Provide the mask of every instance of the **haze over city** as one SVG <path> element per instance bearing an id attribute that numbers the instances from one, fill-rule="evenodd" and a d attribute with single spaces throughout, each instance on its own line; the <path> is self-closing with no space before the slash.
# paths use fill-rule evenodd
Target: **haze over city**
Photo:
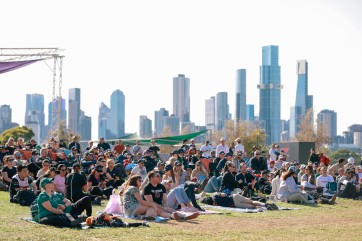
<path id="1" fill-rule="evenodd" d="M 163 107 L 172 112 L 172 79 L 181 73 L 190 79 L 190 93 L 191 99 L 190 120 L 197 125 L 205 125 L 205 100 L 219 92 L 228 92 L 230 111 L 234 116 L 236 69 L 246 69 L 247 104 L 255 104 L 255 114 L 259 116 L 259 91 L 256 87 L 260 80 L 259 68 L 262 63 L 262 45 L 279 45 L 279 64 L 281 68 L 281 84 L 285 87 L 281 92 L 281 118 L 287 121 L 290 117 L 290 108 L 295 102 L 297 77 L 296 70 L 296 60 L 306 59 L 309 64 L 309 93 L 314 96 L 314 106 L 316 113 L 325 108 L 337 112 L 337 126 L 339 135 L 350 125 L 361 123 L 362 113 L 356 110 L 359 93 L 358 82 L 362 77 L 360 69 L 362 53 L 361 2 L 356 0 L 341 1 L 227 1 L 184 1 L 180 2 L 156 1 L 119 2 L 111 1 L 101 5 L 93 1 L 84 1 L 56 4 L 45 1 L 24 2 L 21 9 L 16 3 L 5 2 L 0 21 L 12 23 L 4 25 L 0 47 L 56 47 L 64 49 L 62 98 L 68 99 L 68 88 L 81 88 L 81 109 L 92 118 L 92 139 L 98 138 L 97 121 L 100 102 L 110 105 L 110 96 L 114 90 L 119 89 L 124 93 L 126 101 L 125 116 L 126 114 L 125 131 L 129 133 L 138 132 L 140 114 L 154 120 L 154 111 Z M 52 95 L 52 74 L 48 67 L 52 61 L 36 63 L 19 70 L 0 75 L 0 80 L 4 82 L 0 103 L 12 106 L 12 121 L 24 125 L 26 94 L 38 93 L 45 95 L 45 114 Z M 40 14 L 34 14 L 38 9 L 42 9 Z"/>

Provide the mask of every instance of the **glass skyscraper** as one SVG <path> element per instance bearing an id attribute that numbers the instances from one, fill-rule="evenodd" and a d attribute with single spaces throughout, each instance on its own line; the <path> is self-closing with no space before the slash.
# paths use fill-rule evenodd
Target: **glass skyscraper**
<path id="1" fill-rule="evenodd" d="M 246 119 L 244 120 L 249 121 L 253 122 L 255 120 L 254 109 L 254 105 L 250 104 L 249 104 L 247 105 L 246 106 Z"/>
<path id="2" fill-rule="evenodd" d="M 40 94 L 27 94 L 26 97 L 26 107 L 25 120 L 25 124 L 26 126 L 28 122 L 32 122 L 30 120 L 35 118 L 34 115 L 37 116 L 37 121 L 39 125 L 39 135 L 36 137 L 40 138 L 36 140 L 42 140 L 45 136 L 44 129 L 45 123 L 44 102 L 44 95 Z"/>
<path id="3" fill-rule="evenodd" d="M 317 118 L 318 122 L 322 124 L 321 126 L 324 128 L 323 130 L 327 138 L 328 137 L 330 141 L 331 142 L 335 142 L 337 135 L 337 114 L 335 111 L 331 110 L 324 109 L 318 113 Z"/>
<path id="4" fill-rule="evenodd" d="M 102 102 L 101 103 L 99 108 L 98 121 L 98 138 L 103 137 L 107 139 L 112 138 L 110 134 L 109 125 L 110 127 L 110 117 L 111 113 L 110 109 L 107 105 Z"/>
<path id="5" fill-rule="evenodd" d="M 269 45 L 271 46 L 262 46 L 262 64 L 260 67 L 260 84 L 257 86 L 260 91 L 260 102 L 259 119 L 261 123 L 263 123 L 266 134 L 266 143 L 269 144 L 281 141 L 280 140 L 281 134 L 281 91 L 282 87 L 280 77 L 280 67 L 278 61 L 278 57 L 279 51 L 277 46 Z"/>
<path id="6" fill-rule="evenodd" d="M 235 121 L 244 120 L 246 120 L 246 70 L 244 69 L 239 69 L 237 70 L 236 83 L 236 104 Z"/>
<path id="7" fill-rule="evenodd" d="M 152 122 L 146 115 L 142 115 L 140 116 L 139 129 L 139 135 L 140 137 L 145 138 L 152 137 Z"/>
<path id="8" fill-rule="evenodd" d="M 215 130 L 215 97 L 211 97 L 210 99 L 205 100 L 205 124 L 207 129 L 211 130 Z"/>
<path id="9" fill-rule="evenodd" d="M 110 130 L 112 134 L 113 134 L 115 138 L 119 138 L 124 136 L 125 134 L 125 97 L 122 91 L 118 90 L 116 90 L 112 93 L 111 97 L 110 106 L 110 123 L 111 121 Z"/>
<path id="10" fill-rule="evenodd" d="M 225 126 L 225 121 L 227 121 L 229 117 L 229 112 L 228 97 L 227 92 L 219 92 L 216 94 L 215 103 L 215 129 L 218 130 L 223 130 Z"/>
<path id="11" fill-rule="evenodd" d="M 155 136 L 159 136 L 163 131 L 164 127 L 164 118 L 165 116 L 169 116 L 169 111 L 164 108 L 160 108 L 160 110 L 159 111 L 155 111 L 155 119 L 154 128 Z"/>
<path id="12" fill-rule="evenodd" d="M 181 74 L 177 75 L 179 76 L 173 78 L 173 114 L 179 117 L 179 121 L 182 122 L 190 122 L 190 79 L 185 77 L 185 75 Z"/>
<path id="13" fill-rule="evenodd" d="M 73 88 L 69 89 L 69 101 L 68 112 L 69 110 L 68 119 L 68 128 L 77 134 L 80 134 L 80 119 L 81 115 L 80 102 L 80 89 L 78 88 Z"/>

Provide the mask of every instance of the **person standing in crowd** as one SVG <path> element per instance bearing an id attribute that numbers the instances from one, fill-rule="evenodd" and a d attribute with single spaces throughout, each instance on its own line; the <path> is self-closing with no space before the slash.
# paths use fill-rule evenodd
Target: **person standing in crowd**
<path id="1" fill-rule="evenodd" d="M 270 160 L 272 160 L 276 161 L 277 159 L 276 148 L 275 144 L 273 143 L 271 146 L 270 151 L 269 149 Z"/>
<path id="2" fill-rule="evenodd" d="M 78 154 L 82 153 L 81 152 L 81 145 L 79 144 L 77 136 L 73 135 L 72 137 L 72 141 L 69 145 L 68 149 L 71 150 L 73 146 L 74 147 L 75 147 Z"/>
<path id="3" fill-rule="evenodd" d="M 308 161 L 309 162 L 315 163 L 316 161 L 319 165 L 319 156 L 315 153 L 315 149 L 313 148 L 311 148 L 310 153 L 310 155 Z"/>
<path id="4" fill-rule="evenodd" d="M 211 145 L 210 145 L 208 140 L 207 141 L 206 139 L 205 144 L 203 144 L 200 148 L 201 153 L 202 151 L 202 157 L 206 158 L 210 158 L 211 156 L 212 155 L 210 153 L 212 149 Z"/>
<path id="5" fill-rule="evenodd" d="M 150 144 L 151 142 L 151 145 L 148 150 L 151 152 L 153 151 L 153 154 L 154 152 L 156 158 L 160 157 L 159 156 L 160 147 L 159 149 L 158 145 L 157 147 L 154 139 L 151 139 Z"/>
<path id="6" fill-rule="evenodd" d="M 111 148 L 109 144 L 109 143 L 106 142 L 104 138 L 105 137 L 101 137 L 100 139 L 99 137 L 99 143 L 98 141 L 97 148 L 100 150 L 98 151 L 103 151 L 110 150 Z"/>
<path id="7" fill-rule="evenodd" d="M 136 143 L 137 144 L 132 147 L 132 153 L 134 156 L 138 154 L 142 155 L 143 151 L 142 149 L 140 140 L 137 140 Z"/>
<path id="8" fill-rule="evenodd" d="M 117 144 L 114 146 L 113 151 L 119 154 L 122 154 L 125 149 L 125 147 L 122 142 L 123 141 L 119 139 Z"/>
<path id="9" fill-rule="evenodd" d="M 237 153 L 241 151 L 243 154 L 245 151 L 244 147 L 241 142 L 243 141 L 239 138 L 238 138 L 234 141 L 238 143 L 237 144 L 235 147 L 235 152 Z"/>
<path id="10" fill-rule="evenodd" d="M 229 148 L 227 144 L 226 143 L 226 139 L 223 137 L 220 138 L 220 143 L 221 144 L 217 145 L 216 149 L 216 153 L 219 154 L 222 150 L 224 153 L 228 153 L 229 152 Z"/>

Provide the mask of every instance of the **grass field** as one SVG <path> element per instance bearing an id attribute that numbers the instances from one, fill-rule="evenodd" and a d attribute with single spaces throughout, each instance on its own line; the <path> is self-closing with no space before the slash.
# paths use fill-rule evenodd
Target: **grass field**
<path id="1" fill-rule="evenodd" d="M 163 223 L 150 223 L 150 228 L 145 227 L 128 229 L 124 228 L 105 228 L 82 230 L 63 228 L 58 228 L 42 225 L 37 225 L 21 220 L 20 217 L 30 216 L 29 208 L 10 203 L 8 197 L 8 193 L 0 192 L 0 240 L 50 240 L 54 241 L 63 240 L 85 240 L 89 241 L 96 240 L 186 240 L 299 240 L 362 240 L 362 201 L 337 199 L 338 204 L 333 206 L 327 205 L 297 205 L 282 203 L 276 204 L 284 207 L 297 207 L 301 210 L 291 211 L 270 211 L 259 213 L 239 213 L 220 215 L 201 215 L 198 219 L 190 221 L 170 221 Z M 104 205 L 95 207 L 95 211 L 104 209 Z"/>

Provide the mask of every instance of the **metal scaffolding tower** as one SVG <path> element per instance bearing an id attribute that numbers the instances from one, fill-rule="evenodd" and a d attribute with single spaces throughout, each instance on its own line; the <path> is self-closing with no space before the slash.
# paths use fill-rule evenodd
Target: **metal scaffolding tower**
<path id="1" fill-rule="evenodd" d="M 62 65 L 64 56 L 59 53 L 65 50 L 57 48 L 0 48 L 0 62 L 12 62 L 16 61 L 37 60 L 41 60 L 45 62 L 53 74 L 52 99 L 52 130 L 61 129 L 61 121 L 62 99 Z M 49 59 L 54 59 L 52 69 L 45 60 Z M 58 94 L 56 91 L 57 82 L 58 84 Z"/>

